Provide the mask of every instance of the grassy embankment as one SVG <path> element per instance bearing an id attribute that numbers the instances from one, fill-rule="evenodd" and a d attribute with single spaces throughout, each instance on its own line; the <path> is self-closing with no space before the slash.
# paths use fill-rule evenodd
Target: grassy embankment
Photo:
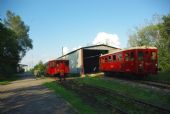
<path id="1" fill-rule="evenodd" d="M 133 98 L 140 99 L 144 101 L 158 105 L 163 106 L 167 108 L 170 108 L 170 93 L 165 93 L 158 91 L 157 91 L 153 89 L 143 88 L 145 87 L 139 87 L 138 85 L 123 83 L 119 82 L 121 81 L 115 80 L 105 80 L 98 78 L 85 78 L 83 79 L 76 79 L 81 83 L 86 83 L 91 85 L 95 85 L 95 86 L 104 88 L 115 91 L 122 94 L 129 96 Z"/>
<path id="2" fill-rule="evenodd" d="M 55 82 L 50 82 L 43 84 L 50 89 L 55 91 L 57 95 L 58 94 L 61 96 L 73 106 L 78 112 L 78 113 L 83 114 L 95 114 L 95 110 L 91 107 L 84 103 L 82 99 L 75 93 L 71 91 L 66 89 L 60 85 Z"/>
<path id="3" fill-rule="evenodd" d="M 170 72 L 161 72 L 156 75 L 151 75 L 145 78 L 145 80 L 158 82 L 163 83 L 165 83 L 170 84 Z"/>
<path id="4" fill-rule="evenodd" d="M 166 93 L 166 94 L 155 90 L 141 87 L 136 86 L 138 85 L 134 85 L 122 83 L 118 82 L 120 81 L 112 80 L 104 80 L 100 78 L 79 78 L 75 80 L 78 81 L 81 85 L 81 83 L 85 83 L 91 85 L 108 89 L 111 91 L 115 91 L 122 94 L 138 99 L 154 104 L 165 107 L 166 108 L 170 108 L 170 94 L 168 93 Z M 66 100 L 74 107 L 78 110 L 79 113 L 85 113 L 83 114 L 90 113 L 95 113 L 97 109 L 94 109 L 94 107 L 91 107 L 84 103 L 83 101 L 78 94 L 72 91 L 68 90 L 54 82 L 49 82 L 51 83 L 47 83 L 44 85 L 53 90 L 58 94 L 59 94 Z M 122 107 L 127 110 L 133 110 L 135 106 L 130 106 L 123 102 L 119 101 L 119 99 L 114 99 L 113 101 L 117 104 L 115 105 Z M 105 96 L 101 96 L 100 99 L 103 100 L 105 99 Z M 132 112 L 130 111 L 129 111 L 130 113 Z"/>
<path id="5" fill-rule="evenodd" d="M 0 77 L 0 85 L 4 85 L 8 84 L 13 81 L 14 81 L 20 78 L 20 76 L 15 74 L 16 75 L 12 75 L 7 77 Z"/>

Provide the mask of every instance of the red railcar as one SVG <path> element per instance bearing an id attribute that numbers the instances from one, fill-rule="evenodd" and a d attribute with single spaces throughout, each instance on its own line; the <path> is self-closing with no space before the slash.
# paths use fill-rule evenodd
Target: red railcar
<path id="1" fill-rule="evenodd" d="M 46 74 L 49 75 L 53 75 L 51 76 L 58 75 L 61 73 L 64 73 L 66 76 L 68 74 L 70 70 L 69 69 L 69 61 L 67 60 L 52 60 L 48 62 L 46 66 Z"/>
<path id="2" fill-rule="evenodd" d="M 109 72 L 121 72 L 135 74 L 143 76 L 150 74 L 157 74 L 158 68 L 158 54 L 157 56 L 158 51 L 156 47 L 136 47 L 132 48 L 116 51 L 115 52 L 103 55 L 100 56 L 100 62 L 99 67 L 100 71 L 102 71 L 106 73 Z"/>

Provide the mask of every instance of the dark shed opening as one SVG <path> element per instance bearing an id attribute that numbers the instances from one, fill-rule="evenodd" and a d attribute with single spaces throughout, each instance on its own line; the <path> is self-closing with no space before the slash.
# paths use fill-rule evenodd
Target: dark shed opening
<path id="1" fill-rule="evenodd" d="M 101 54 L 105 54 L 108 53 L 108 50 L 97 50 L 83 49 L 83 59 L 84 67 L 84 71 L 85 75 L 87 73 L 94 73 L 99 72 L 99 57 Z"/>

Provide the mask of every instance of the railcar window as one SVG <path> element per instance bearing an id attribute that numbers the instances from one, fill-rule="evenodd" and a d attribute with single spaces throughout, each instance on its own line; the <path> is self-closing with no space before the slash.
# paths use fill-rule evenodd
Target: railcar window
<path id="1" fill-rule="evenodd" d="M 50 67 L 55 67 L 55 62 L 51 62 L 50 65 Z"/>
<path id="2" fill-rule="evenodd" d="M 118 54 L 118 61 L 121 61 L 122 59 L 122 54 Z"/>
<path id="3" fill-rule="evenodd" d="M 59 65 L 57 62 L 56 66 L 58 67 Z"/>
<path id="4" fill-rule="evenodd" d="M 113 61 L 112 60 L 111 56 L 109 56 L 108 61 L 109 62 Z"/>
<path id="5" fill-rule="evenodd" d="M 127 53 L 129 52 L 125 53 L 125 61 L 129 61 L 129 53 Z"/>
<path id="6" fill-rule="evenodd" d="M 156 52 L 151 52 L 151 60 L 156 60 Z"/>
<path id="7" fill-rule="evenodd" d="M 52 63 L 50 63 L 50 67 L 52 67 Z"/>
<path id="8" fill-rule="evenodd" d="M 54 61 L 53 63 L 53 67 L 55 67 L 56 63 Z"/>
<path id="9" fill-rule="evenodd" d="M 146 58 L 145 58 L 148 62 L 150 60 L 150 56 L 147 50 L 145 53 Z"/>
<path id="10" fill-rule="evenodd" d="M 113 55 L 113 61 L 116 61 L 116 55 Z"/>
<path id="11" fill-rule="evenodd" d="M 105 59 L 103 57 L 101 60 L 101 63 L 105 63 Z"/>
<path id="12" fill-rule="evenodd" d="M 138 53 L 138 59 L 139 61 L 143 61 L 144 55 L 144 53 L 140 51 Z"/>
<path id="13" fill-rule="evenodd" d="M 131 52 L 130 55 L 130 60 L 133 61 L 134 59 L 134 52 Z"/>
<path id="14" fill-rule="evenodd" d="M 108 61 L 106 57 L 105 60 L 106 63 Z"/>

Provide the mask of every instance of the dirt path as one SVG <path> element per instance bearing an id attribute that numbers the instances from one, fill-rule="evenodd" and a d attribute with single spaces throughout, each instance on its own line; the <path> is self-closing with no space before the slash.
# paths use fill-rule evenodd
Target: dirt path
<path id="1" fill-rule="evenodd" d="M 73 108 L 65 101 L 60 97 L 55 94 L 50 90 L 43 86 L 41 84 L 45 82 L 53 81 L 53 79 L 41 79 L 35 80 L 35 78 L 29 74 L 24 74 L 20 80 L 15 81 L 10 84 L 6 85 L 0 85 L 0 114 L 74 114 L 75 112 Z"/>

